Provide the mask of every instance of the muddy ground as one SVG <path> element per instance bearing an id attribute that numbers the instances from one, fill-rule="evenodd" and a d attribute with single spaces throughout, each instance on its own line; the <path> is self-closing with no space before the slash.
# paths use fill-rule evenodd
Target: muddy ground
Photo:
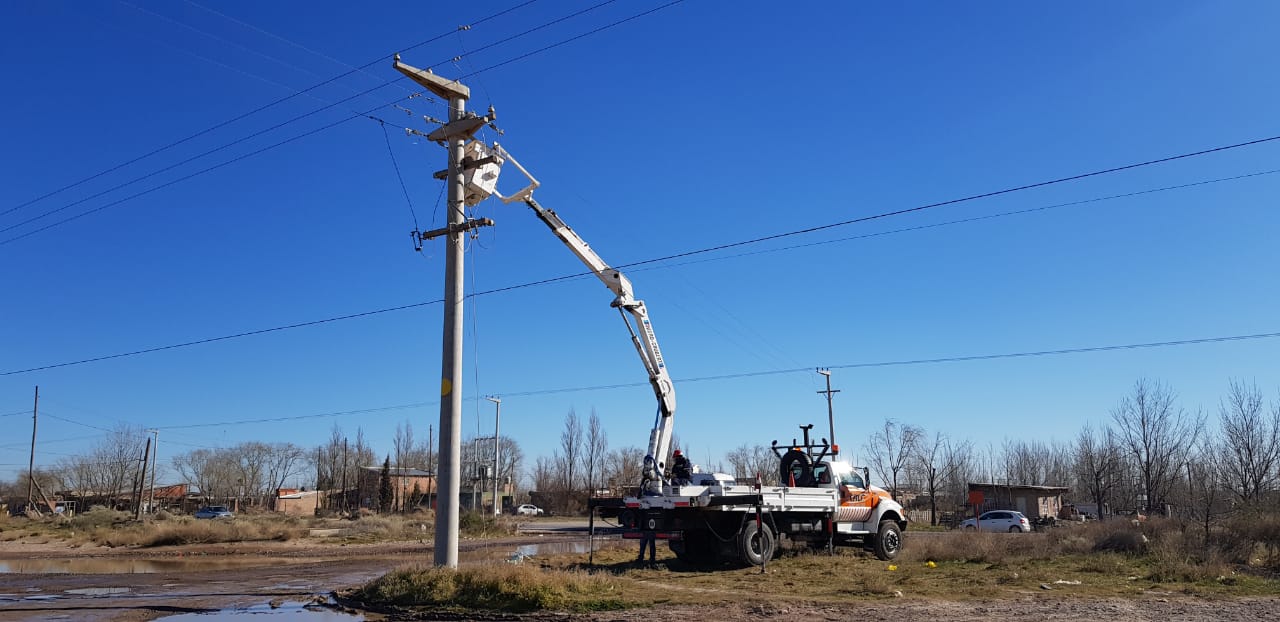
<path id="1" fill-rule="evenodd" d="M 62 545 L 0 544 L 0 564 L 11 562 L 10 570 L 18 568 L 17 559 L 37 564 L 33 572 L 0 572 L 0 621 L 35 620 L 135 621 L 284 602 L 301 602 L 364 582 L 400 565 L 432 562 L 432 549 L 425 543 L 339 545 L 304 540 L 293 542 L 167 547 L 165 551 L 84 547 L 71 550 Z M 875 607 L 877 619 L 935 622 L 939 619 L 981 619 L 994 622 L 1036 620 L 1097 620 L 1154 621 L 1192 620 L 1249 621 L 1272 619 L 1280 609 L 1280 598 L 1207 599 L 1170 593 L 1151 593 L 1135 599 L 1066 598 L 1044 593 L 1028 593 L 1023 596 L 987 602 L 889 599 L 862 606 L 803 605 L 685 605 L 585 615 L 541 614 L 522 618 L 511 616 L 444 617 L 435 619 L 522 619 L 534 622 L 557 620 L 584 622 L 683 622 L 714 619 L 865 621 L 867 606 Z M 460 546 L 461 560 L 500 556 L 522 544 L 541 544 L 571 538 L 564 536 L 520 536 L 498 541 L 464 541 Z M 48 567 L 74 559 L 101 562 L 92 574 L 49 572 Z M 365 619 L 433 619 L 429 617 L 373 615 Z M 140 569 L 132 564 L 153 564 Z"/>

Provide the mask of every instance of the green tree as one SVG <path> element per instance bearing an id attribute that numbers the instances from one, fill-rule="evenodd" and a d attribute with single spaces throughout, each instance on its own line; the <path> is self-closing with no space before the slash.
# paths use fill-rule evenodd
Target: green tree
<path id="1" fill-rule="evenodd" d="M 378 498 L 379 500 L 379 510 L 384 513 L 389 512 L 392 507 L 394 500 L 394 491 L 391 478 L 390 469 L 390 456 L 388 455 L 384 461 L 382 468 L 380 477 Z"/>

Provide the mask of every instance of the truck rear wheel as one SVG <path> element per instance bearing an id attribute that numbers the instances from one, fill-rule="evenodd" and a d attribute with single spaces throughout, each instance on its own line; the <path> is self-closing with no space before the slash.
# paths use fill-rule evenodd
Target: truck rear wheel
<path id="1" fill-rule="evenodd" d="M 877 558 L 883 561 L 889 561 L 895 559 L 901 551 L 902 543 L 902 535 L 898 526 L 893 520 L 886 520 L 881 522 L 873 543 L 873 551 Z"/>
<path id="2" fill-rule="evenodd" d="M 758 566 L 773 558 L 776 546 L 776 539 L 768 526 L 759 525 L 753 520 L 747 520 L 738 534 L 737 542 L 740 561 L 746 564 Z"/>
<path id="3" fill-rule="evenodd" d="M 680 561 L 693 566 L 710 566 L 716 564 L 719 560 L 718 551 L 710 533 L 704 530 L 686 530 L 680 540 L 673 540 L 669 542 L 669 547 Z"/>

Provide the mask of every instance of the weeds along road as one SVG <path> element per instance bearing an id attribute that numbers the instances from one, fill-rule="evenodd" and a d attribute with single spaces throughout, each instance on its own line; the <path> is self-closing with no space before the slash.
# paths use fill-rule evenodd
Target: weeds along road
<path id="1" fill-rule="evenodd" d="M 276 601 L 306 601 L 318 595 L 364 583 L 402 565 L 433 563 L 433 549 L 429 543 L 340 544 L 304 539 L 299 541 L 176 546 L 151 549 L 69 549 L 64 545 L 0 545 L 0 607 L 0 621 L 52 620 L 117 621 L 149 620 L 181 613 L 206 613 L 234 607 L 241 608 Z M 572 539 L 553 535 L 524 535 L 490 540 L 465 540 L 460 544 L 461 562 L 506 558 L 519 547 Z"/>

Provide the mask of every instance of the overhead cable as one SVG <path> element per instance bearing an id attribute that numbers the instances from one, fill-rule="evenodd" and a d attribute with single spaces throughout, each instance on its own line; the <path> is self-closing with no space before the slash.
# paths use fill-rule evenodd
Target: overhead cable
<path id="1" fill-rule="evenodd" d="M 29 368 L 0 372 L 1 377 L 132 356 L 273 332 L 322 324 L 443 303 L 443 299 L 422 302 L 321 319 L 203 339 Z M 1279 173 L 1280 169 L 1271 170 L 1138 191 L 976 217 L 870 234 L 816 243 L 821 244 L 923 229 L 1078 205 L 1231 181 Z M 469 298 L 500 293 L 592 276 L 589 271 L 560 276 L 472 293 Z M 619 269 L 642 266 L 742 246 L 747 243 L 732 243 L 614 266 Z M 859 220 L 805 230 L 814 231 L 851 224 Z M 768 240 L 800 234 L 794 232 L 755 239 Z M 900 210 L 883 214 L 901 214 L 914 210 Z"/>

